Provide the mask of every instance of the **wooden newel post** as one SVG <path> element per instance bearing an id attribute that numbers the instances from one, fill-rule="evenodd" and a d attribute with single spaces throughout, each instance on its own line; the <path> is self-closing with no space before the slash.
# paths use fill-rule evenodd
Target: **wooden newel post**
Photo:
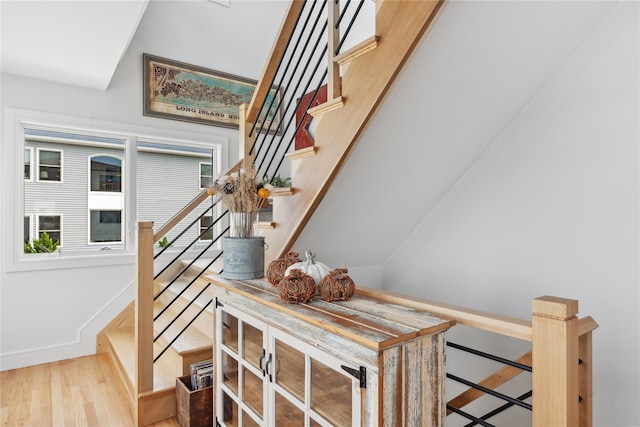
<path id="1" fill-rule="evenodd" d="M 532 401 L 533 411 L 532 418 L 534 427 L 572 427 L 578 425 L 578 408 L 579 396 L 578 373 L 579 348 L 578 341 L 578 301 L 548 296 L 533 299 L 532 344 L 532 354 L 533 370 L 532 374 L 533 392 Z"/>
<path id="2" fill-rule="evenodd" d="M 138 396 L 153 389 L 153 322 L 154 248 L 154 239 L 153 222 L 138 222 L 137 289 L 135 308 L 135 323 L 136 357 L 135 388 Z M 141 416 L 140 409 L 137 405 L 138 400 L 136 397 L 136 415 L 138 419 L 138 425 L 140 425 Z"/>
<path id="3" fill-rule="evenodd" d="M 249 163 L 252 163 L 255 156 L 255 150 L 251 153 L 251 149 L 256 137 L 259 127 L 254 130 L 252 135 L 250 137 L 251 128 L 252 124 L 246 121 L 247 119 L 248 109 L 249 105 L 245 103 L 239 106 L 239 159 L 241 160 L 246 158 Z"/>

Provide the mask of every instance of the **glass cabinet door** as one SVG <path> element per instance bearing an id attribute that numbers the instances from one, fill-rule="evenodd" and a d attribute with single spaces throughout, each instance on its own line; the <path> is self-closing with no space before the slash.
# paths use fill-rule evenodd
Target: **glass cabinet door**
<path id="1" fill-rule="evenodd" d="M 270 425 L 313 426 L 340 426 L 349 427 L 360 425 L 360 397 L 359 380 L 349 374 L 340 367 L 346 363 L 273 327 L 269 329 L 269 343 L 275 357 L 274 378 L 269 391 L 274 407 Z"/>
<path id="2" fill-rule="evenodd" d="M 263 368 L 267 361 L 265 357 L 266 339 L 266 325 L 226 305 L 216 310 L 216 358 L 218 377 L 218 384 L 216 388 L 216 413 L 219 424 L 227 426 L 265 426 L 266 386 Z"/>

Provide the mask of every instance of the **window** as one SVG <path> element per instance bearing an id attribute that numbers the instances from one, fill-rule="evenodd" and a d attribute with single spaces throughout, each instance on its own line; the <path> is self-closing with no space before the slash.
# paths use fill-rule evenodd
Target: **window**
<path id="1" fill-rule="evenodd" d="M 200 233 L 205 233 L 200 237 L 200 241 L 211 241 L 213 238 L 213 227 L 209 228 L 210 227 L 212 223 L 212 216 L 203 216 L 200 220 Z M 209 229 L 207 230 L 208 227 Z"/>
<path id="2" fill-rule="evenodd" d="M 122 215 L 122 211 L 116 210 L 100 210 L 98 211 L 90 211 L 89 234 L 91 243 L 122 242 L 122 223 L 121 219 Z"/>
<path id="3" fill-rule="evenodd" d="M 203 189 L 207 188 L 211 184 L 213 180 L 213 171 L 212 164 L 208 163 L 200 163 L 200 188 Z"/>
<path id="4" fill-rule="evenodd" d="M 136 249 L 136 228 L 138 221 L 152 221 L 159 227 L 199 194 L 200 162 L 213 166 L 203 167 L 202 172 L 215 176 L 226 165 L 224 151 L 229 138 L 164 129 L 161 134 L 151 128 L 6 108 L 6 118 L 17 126 L 6 126 L 13 143 L 0 144 L 0 158 L 11 159 L 16 168 L 1 168 L 1 183 L 14 194 L 6 198 L 10 204 L 6 207 L 2 225 L 4 230 L 0 253 L 8 271 L 26 271 L 96 265 L 112 265 L 131 262 Z M 57 257 L 35 257 L 25 251 L 24 242 L 38 239 L 44 230 L 63 245 Z M 200 224 L 193 226 L 175 246 L 186 245 L 198 237 Z M 199 213 L 195 212 L 184 220 L 184 226 L 196 220 Z M 106 257 L 103 248 L 113 249 Z M 182 229 L 166 237 L 174 238 Z"/>
<path id="5" fill-rule="evenodd" d="M 90 187 L 92 191 L 121 192 L 122 161 L 116 157 L 104 155 L 91 157 L 90 164 Z"/>
<path id="6" fill-rule="evenodd" d="M 62 237 L 61 216 L 57 215 L 39 215 L 38 218 L 38 238 L 40 237 L 41 233 L 46 231 L 53 241 L 55 242 L 56 240 L 60 242 L 60 246 L 62 246 Z"/>
<path id="7" fill-rule="evenodd" d="M 39 149 L 38 152 L 38 159 L 39 163 L 38 170 L 38 181 L 54 181 L 61 182 L 62 170 L 62 151 L 58 151 Z"/>
<path id="8" fill-rule="evenodd" d="M 29 181 L 33 178 L 31 178 L 31 173 L 32 149 L 30 148 L 25 148 L 24 151 L 24 179 L 28 181 Z"/>

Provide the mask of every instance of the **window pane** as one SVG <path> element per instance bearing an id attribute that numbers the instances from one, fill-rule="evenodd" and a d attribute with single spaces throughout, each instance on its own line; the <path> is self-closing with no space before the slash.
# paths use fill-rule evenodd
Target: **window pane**
<path id="1" fill-rule="evenodd" d="M 39 237 L 42 232 L 46 232 L 51 238 L 54 242 L 57 240 L 62 244 L 61 237 L 61 216 L 40 216 L 38 219 L 38 231 Z"/>
<path id="2" fill-rule="evenodd" d="M 152 221 L 159 227 L 167 222 L 177 212 L 202 192 L 199 186 L 201 175 L 201 164 L 216 164 L 211 162 L 214 152 L 212 148 L 200 148 L 182 143 L 147 141 L 140 139 L 136 143 L 137 147 L 136 170 L 138 221 Z M 191 213 L 166 236 L 168 240 L 173 241 L 181 231 L 193 222 L 197 224 L 190 228 L 173 243 L 175 248 L 183 247 L 196 240 L 202 231 L 210 224 L 209 218 L 199 222 L 198 218 L 212 203 L 212 198 L 207 198 L 202 204 Z M 211 240 L 212 233 L 207 233 L 203 240 Z M 218 249 L 219 244 L 211 249 Z M 219 230 L 216 226 L 215 236 Z M 216 208 L 215 215 L 219 214 Z"/>
<path id="3" fill-rule="evenodd" d="M 207 240 L 209 241 L 213 239 L 213 227 L 207 230 L 207 228 L 211 225 L 212 221 L 212 217 L 208 216 L 203 216 L 200 220 L 200 233 L 204 233 L 200 238 L 200 240 Z"/>
<path id="4" fill-rule="evenodd" d="M 39 155 L 40 157 L 40 165 L 57 166 L 61 166 L 61 153 L 56 151 L 51 151 L 41 150 Z"/>
<path id="5" fill-rule="evenodd" d="M 31 179 L 31 150 L 29 149 L 25 149 L 24 152 L 24 178 L 28 180 Z"/>
<path id="6" fill-rule="evenodd" d="M 109 242 L 121 242 L 121 211 L 90 211 L 90 243 Z"/>
<path id="7" fill-rule="evenodd" d="M 96 156 L 91 159 L 91 191 L 121 192 L 121 181 L 122 161 L 117 158 L 109 156 Z"/>
<path id="8" fill-rule="evenodd" d="M 39 150 L 39 180 L 44 181 L 61 181 L 61 163 L 62 153 L 58 151 Z"/>
<path id="9" fill-rule="evenodd" d="M 206 188 L 212 183 L 212 179 L 213 169 L 211 164 L 204 163 L 200 163 L 200 187 L 204 189 L 205 188 Z"/>

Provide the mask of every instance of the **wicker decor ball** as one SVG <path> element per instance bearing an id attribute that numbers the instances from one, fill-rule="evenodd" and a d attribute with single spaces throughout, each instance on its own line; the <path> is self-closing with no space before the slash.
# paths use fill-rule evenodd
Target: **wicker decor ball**
<path id="1" fill-rule="evenodd" d="M 312 301 L 315 294 L 315 282 L 313 278 L 298 269 L 290 270 L 290 273 L 279 282 L 277 286 L 280 298 L 287 303 L 306 303 Z"/>
<path id="2" fill-rule="evenodd" d="M 268 267 L 266 273 L 266 277 L 269 282 L 270 283 L 275 286 L 283 279 L 285 271 L 289 266 L 301 261 L 299 258 L 299 254 L 295 252 L 289 251 L 283 258 L 279 258 L 271 262 Z"/>
<path id="3" fill-rule="evenodd" d="M 344 301 L 348 300 L 353 296 L 355 289 L 355 283 L 348 274 L 348 270 L 345 268 L 341 269 L 336 269 L 332 271 L 324 278 L 319 286 L 319 296 L 326 301 Z"/>

